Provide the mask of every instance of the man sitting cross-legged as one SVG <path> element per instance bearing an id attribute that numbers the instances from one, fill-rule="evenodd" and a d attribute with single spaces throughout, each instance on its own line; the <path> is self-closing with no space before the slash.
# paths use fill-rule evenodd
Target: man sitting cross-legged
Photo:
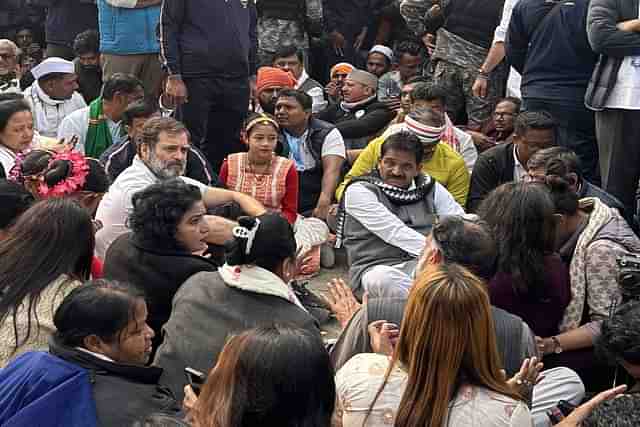
<path id="1" fill-rule="evenodd" d="M 420 166 L 424 152 L 424 146 L 416 135 L 408 132 L 399 132 L 388 137 L 382 145 L 380 159 L 376 169 L 368 175 L 353 179 L 347 187 L 341 203 L 338 215 L 337 246 L 344 244 L 348 257 L 352 287 L 357 294 L 371 286 L 375 287 L 382 283 L 390 283 L 407 288 L 411 286 L 411 273 L 425 244 L 425 235 L 434 223 L 436 216 L 453 215 L 463 215 L 464 211 L 447 190 L 429 176 L 420 172 Z"/>

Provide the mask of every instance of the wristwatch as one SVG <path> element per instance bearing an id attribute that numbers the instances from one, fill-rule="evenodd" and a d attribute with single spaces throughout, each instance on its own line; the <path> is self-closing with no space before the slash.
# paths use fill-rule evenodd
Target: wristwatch
<path id="1" fill-rule="evenodd" d="M 552 352 L 556 354 L 559 354 L 563 352 L 563 350 L 557 337 L 556 336 L 552 336 L 551 339 L 554 345 Z"/>

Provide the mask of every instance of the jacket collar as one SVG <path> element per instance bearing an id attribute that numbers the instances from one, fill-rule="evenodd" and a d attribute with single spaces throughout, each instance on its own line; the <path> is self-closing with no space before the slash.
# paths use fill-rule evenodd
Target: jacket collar
<path id="1" fill-rule="evenodd" d="M 137 382 L 148 384 L 157 384 L 163 371 L 162 368 L 151 366 L 142 366 L 122 364 L 115 362 L 109 361 L 104 358 L 98 357 L 89 352 L 83 351 L 63 345 L 54 334 L 49 341 L 49 345 L 50 353 L 85 369 L 98 372 L 121 377 Z"/>
<path id="2" fill-rule="evenodd" d="M 225 263 L 218 271 L 223 280 L 228 286 L 245 291 L 257 294 L 274 296 L 286 300 L 302 309 L 306 311 L 304 307 L 300 302 L 291 288 L 279 277 L 273 273 L 260 267 L 251 265 L 231 266 Z"/>
<path id="3" fill-rule="evenodd" d="M 55 100 L 45 93 L 43 89 L 39 85 L 38 81 L 34 81 L 33 86 L 33 91 L 36 96 L 42 103 L 53 106 L 64 104 L 66 100 Z"/>

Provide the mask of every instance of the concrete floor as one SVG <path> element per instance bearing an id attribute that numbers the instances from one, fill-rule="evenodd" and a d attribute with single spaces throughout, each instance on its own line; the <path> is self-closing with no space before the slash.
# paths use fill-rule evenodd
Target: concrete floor
<path id="1" fill-rule="evenodd" d="M 334 278 L 341 278 L 347 281 L 348 275 L 348 270 L 346 260 L 346 254 L 342 251 L 336 251 L 336 265 L 331 269 L 322 269 L 318 275 L 310 279 L 309 286 L 310 289 L 317 294 L 324 294 L 327 290 L 327 283 Z M 333 316 L 330 321 L 322 325 L 321 326 L 321 332 L 325 340 L 333 339 L 337 338 L 340 332 L 340 326 L 336 319 Z"/>

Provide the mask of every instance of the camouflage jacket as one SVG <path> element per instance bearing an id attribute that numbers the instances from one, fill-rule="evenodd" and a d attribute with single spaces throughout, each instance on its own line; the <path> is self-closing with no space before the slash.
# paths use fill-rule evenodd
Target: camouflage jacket
<path id="1" fill-rule="evenodd" d="M 319 35 L 322 29 L 323 13 L 322 0 L 304 0 L 305 6 L 305 13 L 300 20 L 296 21 L 271 17 L 259 17 L 257 26 L 259 51 L 274 53 L 281 45 L 293 45 L 306 50 L 309 46 L 309 34 L 314 35 Z M 270 0 L 258 0 L 258 2 L 267 2 Z"/>

